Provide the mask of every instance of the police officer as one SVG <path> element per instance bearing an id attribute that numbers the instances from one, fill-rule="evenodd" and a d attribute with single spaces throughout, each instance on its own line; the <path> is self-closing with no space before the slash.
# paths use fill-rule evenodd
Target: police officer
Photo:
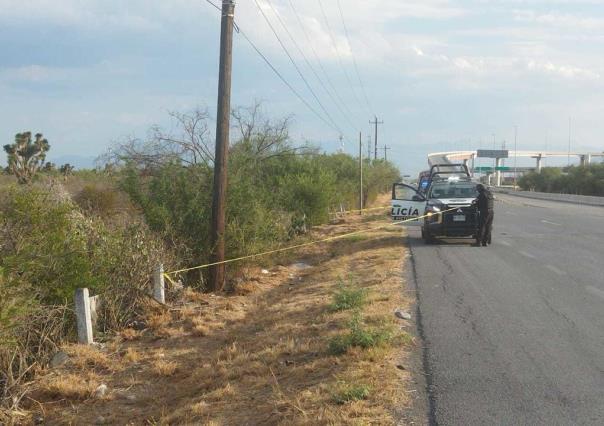
<path id="1" fill-rule="evenodd" d="M 477 238 L 477 242 L 479 245 L 486 246 L 491 243 L 491 235 L 494 216 L 494 198 L 490 190 L 488 190 L 483 184 L 478 184 L 476 188 L 479 194 L 477 198 L 477 204 L 479 215 L 479 230 Z"/>

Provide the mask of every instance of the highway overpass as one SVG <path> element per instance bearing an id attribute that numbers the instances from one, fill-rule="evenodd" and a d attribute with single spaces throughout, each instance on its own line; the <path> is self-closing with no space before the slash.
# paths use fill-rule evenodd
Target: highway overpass
<path id="1" fill-rule="evenodd" d="M 591 164 L 592 160 L 597 157 L 604 158 L 604 152 L 595 153 L 577 152 L 545 151 L 530 151 L 498 150 L 475 150 L 473 151 L 459 151 L 432 153 L 428 155 L 428 161 L 431 166 L 435 164 L 462 163 L 466 164 L 473 170 L 477 158 L 494 158 L 496 163 L 496 167 L 500 167 L 502 159 L 532 158 L 536 161 L 534 170 L 540 172 L 542 167 L 542 161 L 546 158 L 574 158 L 578 157 L 581 165 L 586 165 Z M 501 186 L 501 170 L 495 171 L 495 186 Z M 501 155 L 485 157 L 480 155 L 482 151 L 489 151 L 501 153 Z M 524 166 L 522 171 L 527 171 Z M 519 167 L 516 172 L 521 171 Z"/>

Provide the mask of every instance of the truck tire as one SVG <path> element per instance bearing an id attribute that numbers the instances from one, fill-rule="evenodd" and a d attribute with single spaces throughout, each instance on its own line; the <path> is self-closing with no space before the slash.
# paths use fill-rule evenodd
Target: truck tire
<path id="1" fill-rule="evenodd" d="M 428 233 L 427 231 L 422 228 L 422 236 L 426 244 L 433 244 L 435 240 L 433 236 Z"/>

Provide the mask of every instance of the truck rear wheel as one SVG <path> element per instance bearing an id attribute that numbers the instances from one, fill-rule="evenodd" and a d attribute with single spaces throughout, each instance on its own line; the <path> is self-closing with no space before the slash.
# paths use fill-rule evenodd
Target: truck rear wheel
<path id="1" fill-rule="evenodd" d="M 434 237 L 427 231 L 423 228 L 422 229 L 422 237 L 424 240 L 426 244 L 430 244 L 434 243 Z"/>

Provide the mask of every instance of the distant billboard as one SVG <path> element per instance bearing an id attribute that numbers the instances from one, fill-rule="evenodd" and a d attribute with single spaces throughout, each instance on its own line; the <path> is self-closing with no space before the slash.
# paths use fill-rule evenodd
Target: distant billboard
<path id="1" fill-rule="evenodd" d="M 507 150 L 478 150 L 477 153 L 477 157 L 488 158 L 508 158 L 509 156 L 509 151 Z"/>

